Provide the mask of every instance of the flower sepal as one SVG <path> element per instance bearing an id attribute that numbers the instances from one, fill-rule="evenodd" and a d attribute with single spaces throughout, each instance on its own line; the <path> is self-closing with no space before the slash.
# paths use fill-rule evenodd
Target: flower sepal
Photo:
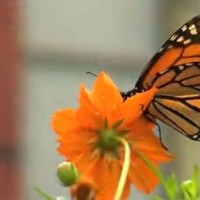
<path id="1" fill-rule="evenodd" d="M 121 124 L 123 120 L 120 120 L 115 123 L 112 127 L 109 127 L 107 120 L 105 119 L 104 123 L 104 127 L 102 129 L 98 130 L 97 131 L 98 138 L 95 147 L 98 148 L 100 150 L 101 154 L 104 154 L 109 152 L 113 154 L 116 158 L 118 155 L 118 147 L 121 145 L 118 139 L 118 138 L 123 136 L 126 131 L 119 131 L 118 129 Z"/>

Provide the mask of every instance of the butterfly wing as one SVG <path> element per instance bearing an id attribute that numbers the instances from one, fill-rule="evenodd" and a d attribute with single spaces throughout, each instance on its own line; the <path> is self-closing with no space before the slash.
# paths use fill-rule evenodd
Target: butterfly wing
<path id="1" fill-rule="evenodd" d="M 145 115 L 158 119 L 172 127 L 184 135 L 191 139 L 200 141 L 200 63 L 187 63 L 185 64 L 169 68 L 163 72 L 158 72 L 151 81 L 151 84 L 158 88 L 158 91 L 155 96 L 153 100 L 150 104 L 145 111 Z"/>
<path id="2" fill-rule="evenodd" d="M 150 61 L 142 73 L 136 84 L 134 89 L 122 94 L 124 99 L 135 94 L 135 93 L 145 91 L 154 86 L 158 88 L 158 91 L 150 104 L 145 111 L 145 115 L 154 119 L 158 119 L 170 126 L 189 138 L 195 140 L 200 141 L 200 15 L 186 23 L 171 36 L 164 44 Z"/>
<path id="3" fill-rule="evenodd" d="M 149 106 L 147 111 L 150 115 L 152 118 L 152 116 L 159 119 L 160 120 L 178 131 L 190 139 L 200 141 L 200 95 L 194 95 L 171 96 L 167 96 L 161 95 L 156 96 L 154 100 Z"/>
<path id="4" fill-rule="evenodd" d="M 152 59 L 149 63 L 136 84 L 136 88 L 142 88 L 142 90 L 146 90 L 154 86 L 160 89 L 146 111 L 146 114 L 160 120 L 178 131 L 187 137 L 191 139 L 200 141 L 200 15 L 185 24 L 177 31 L 169 39 Z"/>
<path id="5" fill-rule="evenodd" d="M 154 56 L 147 65 L 145 69 L 143 70 L 142 74 L 136 83 L 134 90 L 138 92 L 144 91 L 147 90 L 152 87 L 151 81 L 152 77 L 153 76 L 162 71 L 164 71 L 169 68 L 183 64 L 194 62 L 200 62 L 200 15 L 194 18 L 188 22 L 186 23 L 171 36 L 163 45 Z"/>

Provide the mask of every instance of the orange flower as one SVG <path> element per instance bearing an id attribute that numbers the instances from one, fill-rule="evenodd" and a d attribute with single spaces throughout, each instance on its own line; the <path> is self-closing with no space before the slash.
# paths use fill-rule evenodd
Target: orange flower
<path id="1" fill-rule="evenodd" d="M 155 125 L 143 116 L 143 112 L 151 101 L 157 89 L 153 88 L 148 91 L 134 95 L 124 102 L 118 89 L 108 75 L 103 72 L 96 78 L 92 91 L 87 90 L 82 84 L 80 91 L 79 106 L 77 109 L 63 109 L 58 111 L 53 115 L 52 124 L 54 131 L 59 135 L 58 140 L 60 144 L 58 151 L 68 160 L 74 163 L 82 176 L 87 177 L 92 181 L 96 189 L 96 200 L 113 199 L 115 194 L 123 164 L 124 155 L 124 151 L 121 144 L 113 138 L 122 137 L 129 143 L 131 151 L 131 162 L 122 199 L 126 199 L 129 193 L 131 182 L 143 192 L 148 193 L 152 191 L 159 182 L 158 178 L 154 174 L 137 153 L 136 150 L 143 154 L 157 167 L 159 163 L 170 161 L 172 157 L 162 146 L 159 140 L 154 134 L 152 130 Z"/>

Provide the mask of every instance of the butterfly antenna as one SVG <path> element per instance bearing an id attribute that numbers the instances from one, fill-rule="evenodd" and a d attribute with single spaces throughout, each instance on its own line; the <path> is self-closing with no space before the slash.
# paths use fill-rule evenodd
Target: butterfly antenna
<path id="1" fill-rule="evenodd" d="M 86 72 L 86 74 L 89 74 L 94 76 L 97 77 L 97 75 L 91 72 Z"/>

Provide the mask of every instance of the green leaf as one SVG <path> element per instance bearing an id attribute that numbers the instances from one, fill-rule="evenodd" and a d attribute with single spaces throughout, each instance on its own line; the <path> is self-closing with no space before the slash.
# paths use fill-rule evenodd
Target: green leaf
<path id="1" fill-rule="evenodd" d="M 34 190 L 45 200 L 56 200 L 56 199 L 45 192 L 40 189 L 41 188 L 35 187 L 34 186 Z"/>
<path id="2" fill-rule="evenodd" d="M 200 199 L 200 190 L 199 185 L 200 187 L 199 180 L 198 181 L 199 174 L 198 167 L 196 166 L 194 166 L 194 170 L 193 172 L 192 179 L 188 180 L 183 182 L 180 187 L 181 189 L 181 194 L 185 200 L 196 200 Z"/>
<path id="3" fill-rule="evenodd" d="M 172 175 L 166 178 L 165 177 L 165 182 L 164 187 L 166 191 L 166 193 L 169 199 L 172 200 L 177 200 L 178 192 L 179 194 L 178 183 L 176 177 L 173 173 Z"/>

